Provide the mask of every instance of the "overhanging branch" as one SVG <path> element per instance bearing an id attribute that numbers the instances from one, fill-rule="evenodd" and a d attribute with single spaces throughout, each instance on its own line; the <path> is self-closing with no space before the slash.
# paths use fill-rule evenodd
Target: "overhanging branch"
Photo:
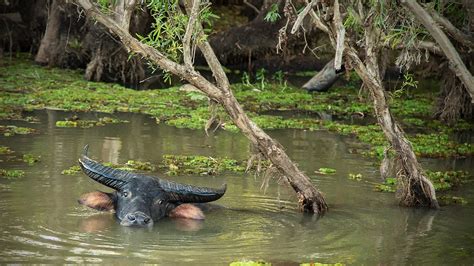
<path id="1" fill-rule="evenodd" d="M 415 17 L 419 20 L 430 33 L 431 35 L 436 41 L 448 59 L 450 63 L 450 67 L 463 83 L 471 97 L 471 102 L 474 102 L 474 78 L 468 70 L 461 59 L 458 53 L 446 35 L 435 22 L 431 16 L 418 4 L 416 0 L 402 0 L 401 2 L 409 11 L 413 13 Z"/>

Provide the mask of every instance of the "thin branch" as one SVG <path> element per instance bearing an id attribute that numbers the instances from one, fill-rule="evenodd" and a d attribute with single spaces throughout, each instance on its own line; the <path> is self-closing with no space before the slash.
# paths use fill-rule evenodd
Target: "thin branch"
<path id="1" fill-rule="evenodd" d="M 197 45 L 203 54 L 216 80 L 219 89 L 226 94 L 227 94 L 230 88 L 230 84 L 226 74 L 214 51 L 206 38 L 202 38 L 202 41 L 197 43 Z M 201 23 L 195 23 L 196 31 L 198 32 L 198 36 L 201 37 L 204 32 Z M 188 6 L 186 6 L 186 12 L 189 14 L 192 12 Z M 186 1 L 186 5 L 189 3 Z M 200 1 L 196 0 L 194 1 Z"/>
<path id="2" fill-rule="evenodd" d="M 185 66 L 191 68 L 193 67 L 191 49 L 191 40 L 196 22 L 198 18 L 199 12 L 200 0 L 192 0 L 192 6 L 189 12 L 187 7 L 189 18 L 185 34 L 183 38 L 183 57 Z"/>
<path id="3" fill-rule="evenodd" d="M 298 30 L 302 23 L 304 19 L 307 15 L 312 9 L 312 7 L 316 5 L 317 1 L 318 0 L 313 0 L 309 3 L 308 3 L 301 13 L 298 16 L 291 30 L 291 34 L 293 34 Z"/>
<path id="4" fill-rule="evenodd" d="M 250 3 L 246 0 L 243 0 L 243 3 L 251 8 L 258 14 L 260 14 L 260 10 L 254 6 L 254 5 Z"/>
<path id="5" fill-rule="evenodd" d="M 415 16 L 424 26 L 428 30 L 432 36 L 440 46 L 440 47 L 445 54 L 448 59 L 450 63 L 450 67 L 463 83 L 471 97 L 471 102 L 474 103 L 474 78 L 468 70 L 461 59 L 458 53 L 446 35 L 435 22 L 428 12 L 421 7 L 415 0 L 402 0 L 401 2 L 408 10 L 412 12 Z"/>
<path id="6" fill-rule="evenodd" d="M 329 27 L 324 23 L 323 22 L 319 16 L 317 15 L 315 11 L 311 9 L 309 13 L 316 27 L 326 33 L 329 33 Z"/>
<path id="7" fill-rule="evenodd" d="M 436 43 L 425 41 L 417 41 L 413 46 L 413 48 L 418 49 L 428 50 L 431 53 L 441 56 L 445 56 L 445 55 L 441 49 Z M 398 44 L 398 45 L 394 47 L 389 45 L 390 44 L 384 44 L 384 47 L 391 49 L 395 48 L 396 49 L 405 49 L 408 47 L 404 44 Z"/>
<path id="8" fill-rule="evenodd" d="M 341 69 L 342 59 L 344 49 L 345 29 L 342 22 L 342 18 L 340 12 L 339 1 L 335 0 L 334 5 L 334 16 L 333 18 L 334 24 L 336 28 L 336 48 L 334 64 L 336 71 L 340 70 Z"/>

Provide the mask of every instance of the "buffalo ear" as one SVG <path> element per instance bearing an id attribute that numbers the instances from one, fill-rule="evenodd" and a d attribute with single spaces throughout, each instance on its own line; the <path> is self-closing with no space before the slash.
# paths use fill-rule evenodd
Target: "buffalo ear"
<path id="1" fill-rule="evenodd" d="M 180 218 L 198 220 L 204 220 L 205 216 L 201 209 L 191 204 L 182 204 L 171 210 L 171 211 L 168 216 L 174 218 Z"/>
<path id="2" fill-rule="evenodd" d="M 87 193 L 82 195 L 80 199 L 78 200 L 79 204 L 81 204 L 94 209 L 101 211 L 110 211 L 114 210 L 114 202 L 113 198 L 114 198 L 112 193 L 107 193 L 99 191 L 95 191 L 93 192 Z"/>

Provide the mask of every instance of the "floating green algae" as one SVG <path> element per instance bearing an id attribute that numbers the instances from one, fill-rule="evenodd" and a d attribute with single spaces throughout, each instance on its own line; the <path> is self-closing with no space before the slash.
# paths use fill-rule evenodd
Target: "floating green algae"
<path id="1" fill-rule="evenodd" d="M 0 154 L 10 154 L 14 152 L 15 151 L 13 151 L 8 147 L 4 146 L 0 146 Z"/>
<path id="2" fill-rule="evenodd" d="M 426 173 L 427 177 L 431 180 L 436 191 L 446 191 L 465 183 L 468 179 L 472 177 L 468 172 L 464 171 L 447 171 L 443 172 L 439 171 L 427 171 Z M 398 183 L 396 178 L 387 178 L 384 182 L 375 186 L 375 190 L 383 192 L 395 192 L 397 188 L 397 183 Z"/>
<path id="3" fill-rule="evenodd" d="M 149 114 L 158 122 L 181 128 L 200 129 L 204 128 L 210 116 L 207 97 L 199 93 L 178 88 L 139 91 L 128 89 L 116 84 L 84 81 L 81 72 L 72 70 L 39 67 L 23 56 L 0 64 L 0 70 L 3 74 L 0 78 L 0 119 L 19 119 L 22 111 L 49 108 L 84 112 L 93 111 L 110 113 L 119 112 L 131 112 Z M 360 141 L 370 145 L 365 155 L 382 158 L 383 151 L 388 144 L 381 129 L 373 118 L 373 109 L 370 97 L 359 94 L 357 89 L 361 81 L 352 75 L 346 85 L 333 87 L 329 92 L 311 94 L 282 82 L 285 77 L 259 79 L 255 85 L 249 79 L 244 83 L 232 85 L 233 93 L 246 111 L 248 116 L 264 129 L 291 129 L 314 130 L 327 129 L 341 134 L 354 136 Z M 405 127 L 417 129 L 414 131 L 406 130 L 407 136 L 418 156 L 427 157 L 470 156 L 474 154 L 474 145 L 451 138 L 454 132 L 474 130 L 474 125 L 462 120 L 453 125 L 446 125 L 430 118 L 435 102 L 434 94 L 430 91 L 417 90 L 407 95 L 388 97 L 395 118 Z M 240 132 L 220 106 L 218 112 L 220 128 L 233 132 Z M 96 125 L 91 122 L 68 122 L 58 121 L 57 126 L 64 127 L 88 127 Z M 298 114 L 311 114 L 307 117 L 270 115 L 265 112 L 282 111 Z M 361 117 L 372 117 L 369 124 L 363 125 L 352 122 L 354 116 Z M 333 116 L 332 121 L 321 120 L 326 115 Z M 262 79 L 265 84 L 262 89 Z"/>
<path id="4" fill-rule="evenodd" d="M 231 172 L 244 172 L 246 168 L 244 162 L 239 162 L 236 160 L 225 158 L 217 158 L 202 156 L 171 155 L 163 155 L 163 161 L 161 167 L 165 169 L 168 175 L 180 175 L 184 174 L 199 175 L 215 175 L 226 171 Z"/>
<path id="5" fill-rule="evenodd" d="M 31 154 L 24 154 L 22 160 L 23 158 L 23 161 L 31 165 L 32 165 L 40 161 L 41 160 L 41 156 L 39 156 Z"/>
<path id="6" fill-rule="evenodd" d="M 62 175 L 74 175 L 80 172 L 81 170 L 81 169 L 78 165 L 74 165 L 74 166 L 69 167 L 71 168 L 66 169 L 61 172 Z"/>
<path id="7" fill-rule="evenodd" d="M 319 168 L 317 172 L 316 170 L 316 173 L 325 175 L 334 174 L 336 173 L 336 170 L 332 168 L 321 167 L 323 168 Z"/>
<path id="8" fill-rule="evenodd" d="M 12 170 L 0 169 L 0 177 L 2 177 L 6 179 L 15 179 L 23 177 L 25 173 L 23 170 Z"/>
<path id="9" fill-rule="evenodd" d="M 19 127 L 11 125 L 7 125 L 7 126 L 0 125 L 0 134 L 4 134 L 3 135 L 8 137 L 16 135 L 26 135 L 34 133 L 36 130 L 31 128 L 23 127 Z"/>
<path id="10" fill-rule="evenodd" d="M 468 202 L 465 198 L 457 196 L 448 195 L 445 195 L 437 197 L 439 204 L 443 206 L 452 205 L 464 205 L 468 204 Z"/>
<path id="11" fill-rule="evenodd" d="M 102 117 L 104 118 L 99 118 L 99 120 L 79 120 L 81 119 L 72 120 L 56 121 L 56 126 L 59 127 L 73 127 L 86 128 L 90 128 L 96 126 L 104 126 L 107 124 L 125 123 L 129 121 L 108 117 Z"/>

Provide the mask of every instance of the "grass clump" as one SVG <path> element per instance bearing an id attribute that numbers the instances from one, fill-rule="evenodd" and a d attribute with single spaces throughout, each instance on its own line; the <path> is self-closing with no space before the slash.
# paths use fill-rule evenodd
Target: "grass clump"
<path id="1" fill-rule="evenodd" d="M 234 172 L 245 172 L 245 166 L 244 162 L 239 162 L 235 160 L 226 158 L 217 158 L 202 156 L 169 155 L 163 155 L 163 161 L 161 167 L 167 170 L 166 174 L 171 175 L 180 175 L 184 174 L 195 175 L 195 174 L 202 175 L 215 175 L 225 171 Z"/>

